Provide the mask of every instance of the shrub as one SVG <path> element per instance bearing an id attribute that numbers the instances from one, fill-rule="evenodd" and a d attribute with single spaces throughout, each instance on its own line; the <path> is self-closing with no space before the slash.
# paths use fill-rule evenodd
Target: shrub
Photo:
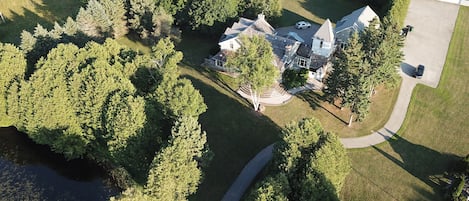
<path id="1" fill-rule="evenodd" d="M 289 89 L 301 86 L 303 86 L 306 82 L 308 78 L 308 70 L 303 68 L 302 68 L 298 70 L 296 69 L 289 69 L 285 70 L 282 76 L 283 83 L 286 88 Z"/>

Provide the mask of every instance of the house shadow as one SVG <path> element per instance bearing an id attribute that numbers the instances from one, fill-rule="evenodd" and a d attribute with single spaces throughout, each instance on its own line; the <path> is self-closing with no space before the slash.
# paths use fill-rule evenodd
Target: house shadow
<path id="1" fill-rule="evenodd" d="M 443 199 L 442 194 L 442 190 L 443 182 L 435 179 L 435 176 L 442 175 L 448 170 L 450 164 L 458 158 L 457 156 L 452 154 L 439 152 L 425 146 L 413 143 L 402 137 L 396 134 L 388 140 L 391 147 L 401 158 L 396 158 L 386 151 L 376 146 L 372 146 L 372 148 L 403 169 L 413 176 L 432 188 L 437 194 L 428 191 L 414 185 L 414 190 L 415 190 L 428 200 L 439 200 Z M 387 132 L 393 132 L 385 128 Z M 447 164 L 442 166 L 441 164 Z"/>
<path id="2" fill-rule="evenodd" d="M 355 10 L 365 6 L 369 3 L 358 0 L 352 0 L 348 1 L 336 0 L 306 0 L 301 2 L 301 6 L 312 14 L 320 18 L 325 19 L 330 18 L 331 22 L 335 23 L 345 16 L 349 14 Z M 370 5 L 372 8 L 379 16 L 383 16 L 381 11 L 381 7 L 373 5 Z"/>
<path id="3" fill-rule="evenodd" d="M 400 66 L 400 68 L 403 73 L 404 74 L 410 77 L 414 77 L 413 76 L 415 72 L 416 67 L 409 64 L 405 62 L 402 62 Z"/>

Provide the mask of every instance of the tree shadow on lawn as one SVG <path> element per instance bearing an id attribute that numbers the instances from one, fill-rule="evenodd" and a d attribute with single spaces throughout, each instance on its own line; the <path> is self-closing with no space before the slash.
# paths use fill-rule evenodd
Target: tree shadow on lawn
<path id="1" fill-rule="evenodd" d="M 37 24 L 41 24 L 41 25 L 49 30 L 53 28 L 53 22 L 56 21 L 61 25 L 65 22 L 68 16 L 72 17 L 74 20 L 79 8 L 84 4 L 79 1 L 67 0 L 42 0 L 43 4 L 39 4 L 34 1 L 30 1 L 34 6 L 34 10 L 23 7 L 21 12 L 17 11 L 10 10 L 11 16 L 7 17 L 6 22 L 0 26 L 0 41 L 14 44 L 19 45 L 21 41 L 20 36 L 21 32 L 24 30 L 31 32 L 34 32 L 34 29 Z M 39 16 L 40 13 L 43 17 Z"/>
<path id="2" fill-rule="evenodd" d="M 440 181 L 433 179 L 431 179 L 438 175 L 442 175 L 448 171 L 450 164 L 458 159 L 457 155 L 446 153 L 442 153 L 418 144 L 415 144 L 407 140 L 396 134 L 388 141 L 394 152 L 400 155 L 400 159 L 396 158 L 382 149 L 376 146 L 372 146 L 375 150 L 387 158 L 430 187 L 437 193 L 436 195 L 423 189 L 414 186 L 416 191 L 429 200 L 439 200 L 443 199 L 442 194 L 442 185 L 446 185 Z M 393 132 L 387 129 L 385 129 L 389 132 Z"/>
<path id="3" fill-rule="evenodd" d="M 325 99 L 314 91 L 307 91 L 309 92 L 305 92 L 295 95 L 298 97 L 302 100 L 308 103 L 313 110 L 316 110 L 321 109 L 325 111 L 334 117 L 338 120 L 341 121 L 344 125 L 348 125 L 348 122 L 345 121 L 341 118 L 323 106 L 322 107 L 321 102 L 325 102 Z M 337 107 L 336 105 L 333 106 Z"/>
<path id="4" fill-rule="evenodd" d="M 201 115 L 199 121 L 206 132 L 209 146 L 215 155 L 208 168 L 204 170 L 204 179 L 199 187 L 197 194 L 191 197 L 191 200 L 220 200 L 246 164 L 250 160 L 261 150 L 265 147 L 279 140 L 280 128 L 268 118 L 246 106 L 240 103 L 236 100 L 226 95 L 195 77 L 187 75 L 184 77 L 192 81 L 193 85 L 200 91 L 208 108 L 206 112 Z"/>
<path id="5" fill-rule="evenodd" d="M 293 26 L 296 22 L 300 21 L 309 20 L 304 17 L 284 8 L 283 10 L 282 8 L 282 15 L 279 17 L 275 18 L 271 20 L 271 26 L 279 28 L 277 27 Z"/>
<path id="6" fill-rule="evenodd" d="M 333 23 L 335 23 L 345 16 L 349 14 L 353 11 L 362 7 L 366 6 L 366 4 L 359 0 L 332 0 L 334 1 L 328 0 L 306 0 L 301 2 L 301 6 L 308 11 L 314 15 L 320 18 L 325 19 L 329 18 Z M 376 12 L 378 9 L 372 8 Z"/>
<path id="7" fill-rule="evenodd" d="M 34 27 L 38 24 L 46 25 L 44 27 L 52 27 L 52 25 L 45 19 L 39 16 L 35 13 L 29 9 L 23 8 L 22 14 L 18 13 L 14 11 L 9 11 L 11 12 L 11 16 L 7 18 L 5 23 L 0 25 L 0 42 L 7 43 L 12 43 L 16 45 L 19 45 L 21 41 L 20 36 L 22 31 L 25 30 L 30 32 L 34 32 Z"/>

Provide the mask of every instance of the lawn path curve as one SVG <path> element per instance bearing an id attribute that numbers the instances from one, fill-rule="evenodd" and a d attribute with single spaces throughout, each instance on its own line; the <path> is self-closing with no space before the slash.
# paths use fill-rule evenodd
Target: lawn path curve
<path id="1" fill-rule="evenodd" d="M 459 5 L 433 0 L 411 0 L 405 23 L 414 26 L 413 31 L 408 34 L 403 50 L 405 57 L 399 73 L 402 78 L 402 82 L 398 98 L 391 114 L 390 118 L 383 128 L 366 136 L 350 138 L 341 138 L 340 140 L 344 147 L 349 149 L 356 148 L 366 148 L 386 141 L 394 135 L 400 128 L 405 118 L 410 101 L 413 89 L 419 83 L 435 88 L 437 87 L 440 79 L 458 13 Z M 241 199 L 245 192 L 257 175 L 273 156 L 273 144 L 265 148 L 260 152 L 245 166 L 240 174 L 222 199 L 222 201 L 237 201 Z M 412 75 L 415 67 L 420 64 L 426 65 L 425 74 L 421 80 L 416 80 Z"/>

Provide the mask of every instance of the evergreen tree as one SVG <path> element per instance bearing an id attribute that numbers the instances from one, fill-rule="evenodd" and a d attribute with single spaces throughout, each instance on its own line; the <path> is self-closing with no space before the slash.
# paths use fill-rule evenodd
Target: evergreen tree
<path id="1" fill-rule="evenodd" d="M 182 53 L 173 50 L 174 46 L 168 38 L 160 40 L 156 46 L 152 48 L 152 55 L 154 66 L 152 69 L 147 69 L 151 72 L 148 74 L 154 76 L 147 79 L 154 79 L 157 83 L 157 87 L 153 95 L 154 97 L 162 107 L 164 113 L 174 119 L 184 116 L 190 116 L 197 117 L 202 113 L 206 111 L 206 106 L 203 101 L 203 98 L 199 92 L 194 88 L 189 80 L 179 78 L 179 72 L 177 64 L 182 58 Z"/>
<path id="2" fill-rule="evenodd" d="M 124 5 L 124 1 L 122 0 L 100 0 L 100 3 L 103 7 L 108 19 L 111 21 L 110 27 L 113 38 L 118 38 L 127 34 L 128 30 L 127 31 L 126 9 Z"/>
<path id="3" fill-rule="evenodd" d="M 187 200 L 187 197 L 195 192 L 202 178 L 202 174 L 199 163 L 207 150 L 206 141 L 206 133 L 202 132 L 196 118 L 190 117 L 183 117 L 178 120 L 172 130 L 170 139 L 167 146 L 155 156 L 149 174 L 147 184 L 145 188 L 145 193 L 156 198 L 156 200 Z"/>
<path id="4" fill-rule="evenodd" d="M 37 40 L 30 32 L 23 30 L 21 34 L 21 42 L 20 47 L 25 53 L 30 52 L 34 48 L 37 41 Z"/>
<path id="5" fill-rule="evenodd" d="M 49 36 L 53 39 L 57 40 L 61 39 L 62 35 L 64 32 L 63 28 L 56 22 L 54 22 L 54 28 L 49 32 Z"/>
<path id="6" fill-rule="evenodd" d="M 76 20 L 78 27 L 82 32 L 91 37 L 103 37 L 108 35 L 111 31 L 112 22 L 109 16 L 107 15 L 106 10 L 103 5 L 96 0 L 90 0 L 87 5 L 86 9 L 82 8 L 81 7 L 77 15 Z"/>
<path id="7" fill-rule="evenodd" d="M 34 32 L 33 36 L 37 38 L 40 37 L 49 37 L 49 31 L 41 25 L 39 24 L 37 24 L 34 30 Z"/>
<path id="8" fill-rule="evenodd" d="M 78 26 L 76 22 L 70 17 L 68 17 L 64 25 L 63 26 L 63 30 L 65 34 L 69 36 L 73 36 L 73 35 L 77 34 L 78 30 Z"/>
<path id="9" fill-rule="evenodd" d="M 366 61 L 370 64 L 369 72 L 367 73 L 370 81 L 369 95 L 371 96 L 375 86 L 381 84 L 385 84 L 389 86 L 394 86 L 397 82 L 398 79 L 397 68 L 404 57 L 401 51 L 402 43 L 401 38 L 398 34 L 398 29 L 394 29 L 392 25 L 388 25 L 389 21 L 387 16 L 384 20 L 386 24 L 380 24 L 377 18 L 370 22 L 370 26 L 365 29 L 360 36 L 360 41 L 363 45 L 362 49 L 366 53 L 365 56 Z"/>
<path id="10" fill-rule="evenodd" d="M 251 99 L 255 110 L 258 111 L 260 103 L 259 102 L 260 96 L 264 90 L 274 84 L 276 78 L 278 77 L 279 71 L 276 66 L 272 63 L 274 58 L 272 47 L 270 43 L 262 36 L 255 36 L 249 37 L 245 36 L 241 36 L 240 40 L 242 45 L 234 54 L 228 56 L 227 61 L 225 65 L 237 70 L 240 74 L 238 78 L 242 85 L 246 85 L 250 90 Z"/>
<path id="11" fill-rule="evenodd" d="M 173 22 L 172 16 L 166 13 L 164 9 L 156 6 L 154 0 L 129 0 L 127 6 L 129 15 L 128 20 L 130 28 L 134 31 L 139 34 L 142 39 L 152 39 L 163 36 L 168 36 L 171 31 L 171 26 Z"/>
<path id="12" fill-rule="evenodd" d="M 338 56 L 334 59 L 333 64 L 334 69 L 331 75 L 326 79 L 327 88 L 325 91 L 325 98 L 332 102 L 337 98 L 341 100 L 341 106 L 349 107 L 352 113 L 351 114 L 349 122 L 349 126 L 351 125 L 353 118 L 353 114 L 357 114 L 357 119 L 362 120 L 368 112 L 370 102 L 368 94 L 371 83 L 369 74 L 370 70 L 370 66 L 366 61 L 364 52 L 362 50 L 362 45 L 358 40 L 358 36 L 356 32 L 350 37 L 345 49 L 338 52 Z"/>
<path id="13" fill-rule="evenodd" d="M 7 108 L 8 108 L 15 102 L 10 102 L 17 93 L 19 83 L 24 80 L 26 69 L 26 62 L 24 54 L 18 48 L 13 45 L 0 43 L 0 109 L 0 126 L 9 126 L 16 122 L 15 114 L 13 113 L 14 109 L 12 108 L 8 112 Z M 10 101 L 6 101 L 9 99 Z"/>

